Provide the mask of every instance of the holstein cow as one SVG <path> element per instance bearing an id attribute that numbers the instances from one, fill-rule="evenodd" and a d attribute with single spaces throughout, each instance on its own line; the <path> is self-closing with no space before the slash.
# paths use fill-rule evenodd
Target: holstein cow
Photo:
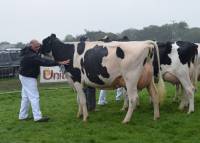
<path id="1" fill-rule="evenodd" d="M 196 43 L 198 46 L 198 58 L 197 71 L 198 81 L 200 81 L 200 43 Z"/>
<path id="2" fill-rule="evenodd" d="M 198 46 L 195 44 L 190 42 L 182 41 L 179 41 L 175 42 L 157 42 L 158 47 L 159 49 L 159 53 L 161 69 L 161 73 L 163 77 L 164 80 L 176 85 L 180 85 L 182 86 L 184 91 L 184 95 L 182 97 L 181 102 L 178 109 L 182 110 L 189 105 L 188 113 L 194 112 L 194 93 L 195 89 L 194 86 L 196 82 L 197 78 L 197 70 L 199 67 L 200 70 L 200 65 L 198 66 L 197 65 L 197 55 L 198 51 L 197 50 Z M 158 70 L 159 70 L 157 62 L 157 57 L 158 56 L 154 56 L 154 60 L 153 64 L 154 70 L 154 76 L 156 77 L 158 74 Z M 123 109 L 128 106 L 128 102 L 127 104 L 128 99 L 126 97 L 125 99 Z M 157 54 L 155 50 L 154 52 L 155 55 Z"/>
<path id="3" fill-rule="evenodd" d="M 195 64 L 193 64 L 189 66 L 190 74 L 190 78 L 192 82 L 192 83 L 195 87 L 196 90 L 197 88 L 197 81 L 200 81 L 200 45 L 199 43 L 195 43 L 197 46 L 198 44 L 198 56 L 195 56 L 196 60 L 195 58 Z M 175 101 L 179 99 L 179 95 L 180 97 L 183 92 L 183 88 L 179 83 L 177 84 L 176 85 L 176 92 L 173 100 Z M 182 96 L 182 97 L 185 102 L 185 106 L 187 106 L 189 103 L 188 99 L 187 101 L 187 96 Z"/>
<path id="4" fill-rule="evenodd" d="M 86 106 L 86 101 L 83 89 L 84 86 L 88 86 L 95 87 L 103 89 L 113 89 L 126 86 L 129 100 L 129 107 L 126 115 L 122 123 L 126 123 L 130 121 L 132 113 L 135 108 L 138 97 L 137 90 L 137 84 L 142 73 L 144 69 L 145 64 L 152 64 L 153 60 L 153 51 L 157 46 L 154 41 L 132 42 L 115 42 L 105 43 L 100 41 L 94 42 L 81 42 L 70 44 L 66 44 L 62 42 L 57 38 L 55 34 L 52 35 L 44 39 L 42 47 L 42 52 L 47 54 L 52 53 L 55 60 L 63 60 L 70 59 L 70 65 L 65 67 L 66 74 L 75 88 L 77 92 L 79 108 L 77 115 L 77 117 L 83 116 L 83 121 L 87 121 L 88 114 Z M 159 111 L 159 102 L 155 101 L 159 98 L 155 97 L 154 104 L 155 111 Z M 156 90 L 152 79 L 151 90 Z M 155 113 L 153 118 L 158 118 L 160 113 Z M 159 80 L 162 80 L 161 75 Z"/>
<path id="5" fill-rule="evenodd" d="M 185 94 L 184 98 L 181 99 L 181 102 L 179 108 L 181 110 L 189 105 L 188 113 L 194 112 L 194 93 L 195 89 L 193 83 L 196 79 L 196 71 L 194 70 L 191 71 L 190 69 L 192 66 L 195 70 L 196 69 L 197 61 L 197 55 L 198 51 L 197 50 L 198 46 L 195 44 L 190 42 L 183 41 L 179 41 L 172 43 L 173 42 L 169 42 L 163 43 L 157 42 L 157 44 L 159 48 L 160 60 L 161 68 L 161 72 L 163 76 L 164 80 L 177 85 L 177 84 L 181 84 L 184 90 Z M 157 74 L 156 72 L 158 68 L 157 66 L 156 57 L 155 55 L 154 64 L 154 69 L 155 73 L 153 74 Z M 190 102 L 186 104 L 185 100 L 187 99 Z"/>
<path id="6" fill-rule="evenodd" d="M 190 42 L 184 41 L 178 41 L 176 42 L 157 42 L 157 44 L 159 48 L 159 53 L 161 65 L 161 71 L 163 76 L 165 80 L 171 83 L 176 85 L 176 92 L 179 91 L 178 88 L 181 83 L 182 88 L 184 88 L 184 96 L 182 96 L 182 98 L 181 103 L 179 107 L 181 110 L 189 105 L 189 108 L 188 113 L 190 113 L 194 111 L 194 89 L 193 85 L 196 86 L 197 76 L 200 77 L 200 49 L 199 47 L 197 52 L 197 45 L 200 46 L 200 44 L 194 44 Z M 146 79 L 146 81 L 144 82 L 140 82 L 138 83 L 139 89 L 142 89 L 146 87 L 148 88 L 149 83 L 148 80 L 149 79 L 147 75 L 151 74 L 152 71 L 148 70 L 149 68 L 146 67 L 146 70 L 144 70 L 140 78 Z M 158 57 L 154 56 L 154 75 L 157 76 L 158 72 L 157 58 Z M 128 100 L 129 99 L 125 98 L 124 103 L 122 110 L 126 110 L 124 109 L 128 107 Z M 156 54 L 156 52 L 154 49 L 154 54 Z M 199 54 L 197 58 L 197 54 L 198 52 Z M 149 91 L 150 95 L 152 94 Z M 176 99 L 176 95 L 175 93 L 175 97 Z"/>
<path id="7" fill-rule="evenodd" d="M 159 95 L 157 95 L 158 93 L 155 88 L 154 85 L 151 85 L 154 83 L 154 79 L 152 78 L 153 74 L 153 65 L 148 63 L 147 62 L 144 66 L 144 69 L 140 77 L 139 81 L 137 85 L 138 90 L 143 90 L 141 89 L 147 88 L 147 90 L 149 94 L 150 95 L 152 100 L 153 100 L 154 104 L 152 105 L 157 106 L 157 104 L 155 104 L 155 102 L 159 102 L 158 103 L 162 100 L 163 100 L 164 93 L 165 91 L 160 92 Z M 128 97 L 126 96 L 127 94 L 125 88 L 123 88 L 123 94 L 125 97 L 123 106 L 121 110 L 124 111 L 128 108 Z M 154 107 L 154 120 L 160 116 L 159 111 L 156 111 L 156 109 L 158 108 Z M 112 42 L 108 36 L 105 36 L 105 37 L 99 40 L 99 41 L 108 42 Z M 118 41 L 125 42 L 129 41 L 129 38 L 126 36 L 125 35 L 122 39 L 118 39 Z M 137 100 L 137 105 L 139 105 L 139 100 Z M 159 85 L 163 85 L 163 83 L 159 83 Z M 158 88 L 162 88 L 164 87 L 159 87 L 158 85 Z M 160 91 L 164 89 L 158 89 Z M 156 53 L 156 50 L 153 51 Z M 159 82 L 163 82 L 162 80 Z M 157 65 L 158 67 L 158 64 Z M 158 70 L 157 71 L 158 73 Z M 155 99 L 156 98 L 158 99 Z M 155 115 L 156 114 L 158 115 Z"/>

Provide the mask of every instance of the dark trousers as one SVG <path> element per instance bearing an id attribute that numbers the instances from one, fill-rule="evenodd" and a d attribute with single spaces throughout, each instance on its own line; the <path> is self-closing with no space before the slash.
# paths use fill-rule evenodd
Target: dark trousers
<path id="1" fill-rule="evenodd" d="M 95 110 L 96 106 L 96 89 L 92 87 L 87 87 L 83 89 L 86 96 L 86 102 L 88 111 L 92 111 Z"/>

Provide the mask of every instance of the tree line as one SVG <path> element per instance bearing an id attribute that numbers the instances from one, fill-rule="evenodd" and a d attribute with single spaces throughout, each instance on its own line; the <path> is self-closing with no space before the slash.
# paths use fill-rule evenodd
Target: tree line
<path id="1" fill-rule="evenodd" d="M 198 43 L 200 43 L 200 28 L 198 27 L 192 27 L 191 29 L 187 23 L 182 21 L 182 22 L 168 24 L 160 25 L 162 26 L 152 25 L 148 26 L 141 29 L 130 28 L 125 30 L 120 33 L 116 33 L 99 31 L 93 31 L 85 30 L 85 34 L 81 34 L 76 36 L 74 36 L 70 34 L 66 35 L 64 39 L 63 40 L 64 42 L 68 42 L 79 41 L 82 36 L 86 37 L 91 41 L 96 41 L 101 39 L 106 36 L 108 36 L 110 40 L 116 41 L 123 38 L 125 36 L 127 36 L 129 40 L 135 41 L 146 40 L 154 40 L 163 42 L 168 41 L 176 41 L 181 40 L 193 42 Z M 1 42 L 0 45 L 0 50 L 6 49 L 9 48 L 21 48 L 25 47 L 25 43 L 19 42 L 16 44 L 11 44 L 8 42 Z"/>
<path id="2" fill-rule="evenodd" d="M 134 41 L 147 40 L 166 41 L 175 41 L 180 40 L 189 41 L 197 43 L 200 43 L 200 28 L 198 27 L 189 28 L 189 25 L 185 22 L 177 22 L 179 23 L 165 24 L 161 26 L 153 25 L 151 25 L 142 29 L 140 29 L 130 28 L 125 30 L 120 33 L 116 33 L 99 31 L 93 31 L 85 30 L 85 34 L 77 35 L 79 36 L 74 36 L 70 34 L 66 35 L 64 42 L 79 41 L 80 39 L 80 37 L 84 36 L 88 38 L 91 41 L 96 41 L 103 38 L 104 36 L 108 36 L 111 40 L 116 40 L 120 39 L 125 36 L 127 36 L 129 39 Z"/>

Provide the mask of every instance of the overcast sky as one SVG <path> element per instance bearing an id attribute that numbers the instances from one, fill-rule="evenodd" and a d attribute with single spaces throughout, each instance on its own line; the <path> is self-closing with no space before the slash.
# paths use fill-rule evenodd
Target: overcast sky
<path id="1" fill-rule="evenodd" d="M 76 35 L 84 33 L 84 29 L 91 30 L 101 30 L 107 32 L 112 32 L 117 33 L 129 28 L 135 28 L 140 29 L 146 26 L 153 25 L 160 25 L 170 23 L 174 20 L 177 22 L 184 21 L 188 23 L 190 27 L 200 27 L 200 0 L 0 0 L 0 41 L 7 41 L 13 43 L 20 42 L 27 42 L 34 38 L 40 40 L 55 32 L 60 39 L 64 39 L 65 35 L 69 34 Z"/>

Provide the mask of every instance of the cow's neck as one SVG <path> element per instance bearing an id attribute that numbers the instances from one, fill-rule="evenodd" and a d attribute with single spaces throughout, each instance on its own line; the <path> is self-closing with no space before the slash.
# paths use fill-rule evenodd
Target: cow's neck
<path id="1" fill-rule="evenodd" d="M 81 73 L 79 69 L 73 67 L 73 60 L 75 48 L 75 45 L 73 44 L 65 44 L 59 41 L 55 41 L 54 45 L 53 46 L 52 53 L 56 61 L 70 60 L 70 64 L 69 65 L 65 65 L 65 72 L 69 72 L 71 75 L 71 79 L 75 82 L 80 82 L 81 80 Z"/>
<path id="2" fill-rule="evenodd" d="M 74 67 L 73 64 L 73 60 L 75 48 L 75 45 L 73 44 L 65 44 L 59 41 L 56 41 L 53 46 L 54 48 L 52 50 L 53 55 L 56 61 L 70 60 L 70 64 L 69 65 L 65 65 L 65 72 L 66 72 L 70 73 L 70 77 L 73 81 L 74 82 L 79 82 L 80 84 L 81 80 L 81 73 L 80 69 Z"/>
<path id="3" fill-rule="evenodd" d="M 74 49 L 75 49 L 73 44 L 65 44 L 59 41 L 55 41 L 53 45 L 52 53 L 56 61 L 62 61 L 67 60 L 69 59 L 72 63 L 73 61 Z"/>

